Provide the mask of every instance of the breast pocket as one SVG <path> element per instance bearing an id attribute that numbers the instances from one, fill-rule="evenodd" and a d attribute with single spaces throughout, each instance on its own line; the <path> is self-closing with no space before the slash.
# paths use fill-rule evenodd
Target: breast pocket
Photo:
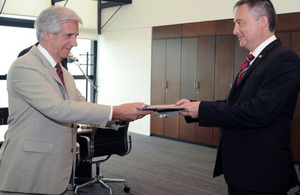
<path id="1" fill-rule="evenodd" d="M 26 152 L 44 153 L 48 154 L 52 154 L 54 151 L 54 144 L 49 142 L 45 142 L 32 140 L 25 140 L 23 144 L 23 151 Z"/>

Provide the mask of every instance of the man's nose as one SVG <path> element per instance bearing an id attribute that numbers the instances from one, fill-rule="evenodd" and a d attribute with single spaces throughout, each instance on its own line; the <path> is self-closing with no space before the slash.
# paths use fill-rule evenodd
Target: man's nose
<path id="1" fill-rule="evenodd" d="M 235 23 L 234 27 L 233 32 L 234 35 L 238 35 L 239 30 L 238 29 L 237 25 Z"/>
<path id="2" fill-rule="evenodd" d="M 76 47 L 77 45 L 77 41 L 76 37 L 75 37 L 71 39 L 71 45 Z"/>

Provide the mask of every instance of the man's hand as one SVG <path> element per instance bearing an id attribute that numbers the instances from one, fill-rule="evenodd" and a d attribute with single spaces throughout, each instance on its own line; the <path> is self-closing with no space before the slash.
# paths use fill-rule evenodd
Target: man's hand
<path id="1" fill-rule="evenodd" d="M 118 119 L 128 121 L 132 121 L 143 118 L 145 115 L 154 113 L 152 112 L 154 111 L 140 111 L 139 109 L 147 106 L 146 104 L 138 102 L 134 102 L 136 103 L 130 103 L 122 104 L 118 106 L 113 106 L 113 114 L 112 118 L 114 119 Z"/>
<path id="2" fill-rule="evenodd" d="M 175 102 L 175 106 L 182 106 L 184 104 L 192 102 L 191 101 L 187 99 L 183 99 L 179 100 L 176 104 Z"/>
<path id="3" fill-rule="evenodd" d="M 184 108 L 184 109 L 180 114 L 184 116 L 188 116 L 192 118 L 198 118 L 198 113 L 200 102 L 201 101 L 195 102 L 190 102 L 192 101 L 185 99 L 181 99 L 183 100 L 179 100 L 175 105 L 175 106 L 179 106 Z"/>

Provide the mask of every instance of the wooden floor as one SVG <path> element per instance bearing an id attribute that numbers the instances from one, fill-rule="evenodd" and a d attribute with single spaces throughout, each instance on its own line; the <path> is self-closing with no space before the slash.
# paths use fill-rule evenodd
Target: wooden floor
<path id="1" fill-rule="evenodd" d="M 148 136 L 132 134 L 133 146 L 131 153 L 124 157 L 114 156 L 108 161 L 101 166 L 102 172 L 105 177 L 120 178 L 126 179 L 131 189 L 129 193 L 124 193 L 124 185 L 115 183 L 109 185 L 112 187 L 114 195 L 198 195 L 227 195 L 227 188 L 223 177 L 212 178 L 212 176 L 216 153 L 216 149 L 199 145 L 193 144 L 152 136 Z M 93 186 L 84 188 L 80 191 L 79 195 L 89 194 L 108 195 L 110 192 L 98 184 Z M 289 195 L 294 195 L 297 188 L 290 190 Z M 67 194 L 74 194 L 70 190 Z"/>

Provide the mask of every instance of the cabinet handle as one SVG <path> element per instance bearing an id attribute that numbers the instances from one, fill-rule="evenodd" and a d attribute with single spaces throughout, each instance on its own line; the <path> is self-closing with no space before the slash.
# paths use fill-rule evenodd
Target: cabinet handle
<path id="1" fill-rule="evenodd" d="M 199 89 L 200 87 L 200 82 L 196 82 L 198 81 L 194 82 L 194 89 Z"/>
<path id="2" fill-rule="evenodd" d="M 162 88 L 167 89 L 168 87 L 168 82 L 166 81 L 165 80 L 162 84 Z"/>

